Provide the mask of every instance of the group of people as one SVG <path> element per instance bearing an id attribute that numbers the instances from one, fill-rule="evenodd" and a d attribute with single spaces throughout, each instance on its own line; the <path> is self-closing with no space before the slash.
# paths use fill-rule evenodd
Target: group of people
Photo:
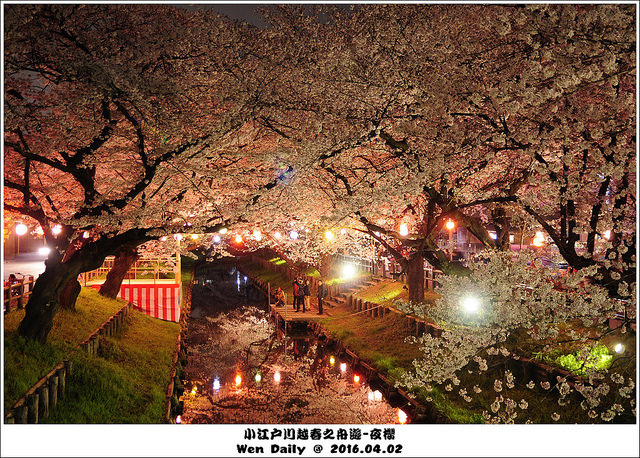
<path id="1" fill-rule="evenodd" d="M 309 280 L 305 280 L 301 278 L 296 278 L 293 282 L 293 307 L 295 308 L 295 312 L 299 312 L 302 306 L 302 312 L 305 313 L 307 308 L 311 309 L 310 299 L 311 291 Z M 327 297 L 328 293 L 326 285 L 321 281 L 319 281 L 317 290 L 318 306 L 318 314 L 323 315 L 323 300 Z M 286 306 L 286 296 L 284 292 L 280 287 L 276 291 L 276 307 Z"/>

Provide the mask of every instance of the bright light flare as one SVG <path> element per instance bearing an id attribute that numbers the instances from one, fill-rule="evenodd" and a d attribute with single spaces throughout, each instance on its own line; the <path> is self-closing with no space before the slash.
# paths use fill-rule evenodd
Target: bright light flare
<path id="1" fill-rule="evenodd" d="M 215 378 L 213 382 L 213 390 L 218 391 L 220 388 L 220 382 L 219 378 Z"/>
<path id="2" fill-rule="evenodd" d="M 56 235 L 60 234 L 62 232 L 62 228 L 61 225 L 55 225 L 54 227 L 53 225 L 52 232 L 55 236 Z"/>
<path id="3" fill-rule="evenodd" d="M 289 235 L 292 240 L 294 240 L 298 239 L 299 235 L 297 231 L 294 230 L 290 232 Z"/>
<path id="4" fill-rule="evenodd" d="M 374 401 L 379 402 L 383 401 L 382 400 L 382 394 L 379 390 L 375 390 L 373 393 L 373 395 Z"/>
<path id="5" fill-rule="evenodd" d="M 446 223 L 445 225 L 446 229 L 451 230 L 453 230 L 455 227 L 455 222 L 453 220 L 449 219 Z"/>
<path id="6" fill-rule="evenodd" d="M 228 231 L 228 229 L 227 228 L 224 228 L 220 229 L 219 233 L 223 235 L 227 233 Z"/>
<path id="7" fill-rule="evenodd" d="M 281 381 L 281 375 L 279 371 L 276 371 L 274 374 L 274 380 L 277 384 L 278 383 Z"/>
<path id="8" fill-rule="evenodd" d="M 15 230 L 16 234 L 19 236 L 25 235 L 27 233 L 28 229 L 28 227 L 22 223 L 20 223 L 16 225 Z"/>
<path id="9" fill-rule="evenodd" d="M 625 348 L 623 344 L 621 343 L 619 343 L 615 345 L 614 350 L 616 353 L 620 354 L 624 352 Z"/>
<path id="10" fill-rule="evenodd" d="M 239 244 L 242 243 L 243 239 L 241 235 L 239 234 L 238 233 L 235 237 L 235 242 Z"/>
<path id="11" fill-rule="evenodd" d="M 468 297 L 463 298 L 461 302 L 461 304 L 464 310 L 468 313 L 472 313 L 474 314 L 478 312 L 480 308 L 480 302 L 476 297 L 470 296 L 466 296 Z"/>
<path id="12" fill-rule="evenodd" d="M 403 410 L 399 409 L 398 410 L 398 420 L 400 424 L 406 424 L 408 419 L 408 417 L 406 413 Z"/>
<path id="13" fill-rule="evenodd" d="M 178 415 L 175 420 L 176 424 L 181 424 L 181 417 L 182 416 Z"/>
<path id="14" fill-rule="evenodd" d="M 50 248 L 48 247 L 42 247 L 38 249 L 38 251 L 39 255 L 44 256 L 48 256 L 50 252 Z"/>
<path id="15" fill-rule="evenodd" d="M 221 237 L 217 234 L 213 236 L 213 242 L 217 244 L 220 243 L 221 239 Z"/>
<path id="16" fill-rule="evenodd" d="M 335 358 L 334 356 L 330 356 L 329 361 L 330 364 L 333 365 L 335 364 Z"/>
<path id="17" fill-rule="evenodd" d="M 402 236 L 406 236 L 409 234 L 408 225 L 405 223 L 401 223 L 399 229 L 399 234 Z"/>
<path id="18" fill-rule="evenodd" d="M 260 383 L 262 379 L 262 377 L 260 373 L 256 373 L 255 377 L 254 378 L 256 383 Z"/>
<path id="19" fill-rule="evenodd" d="M 183 238 L 182 234 L 174 234 L 174 236 L 173 237 L 175 241 L 180 242 Z"/>
<path id="20" fill-rule="evenodd" d="M 356 375 L 353 376 L 353 380 L 356 384 L 360 382 L 360 376 L 356 374 Z"/>
<path id="21" fill-rule="evenodd" d="M 343 264 L 341 269 L 342 275 L 343 278 L 348 279 L 353 278 L 356 274 L 356 269 L 354 265 L 352 264 Z"/>
<path id="22" fill-rule="evenodd" d="M 536 247 L 540 247 L 544 244 L 545 240 L 545 238 L 543 232 L 539 231 L 535 233 L 537 234 L 536 235 L 532 242 L 532 244 Z"/>
<path id="23" fill-rule="evenodd" d="M 332 231 L 328 230 L 325 233 L 325 237 L 327 241 L 332 241 L 335 237 L 334 233 Z"/>
<path id="24" fill-rule="evenodd" d="M 84 239 L 88 239 L 90 236 L 90 235 L 88 231 L 84 231 L 82 235 L 82 236 Z"/>
<path id="25" fill-rule="evenodd" d="M 341 372 L 345 372 L 347 368 L 347 367 L 346 363 L 342 363 L 341 362 L 340 367 Z"/>
<path id="26" fill-rule="evenodd" d="M 242 382 L 242 378 L 240 374 L 237 374 L 235 378 L 235 383 L 236 387 L 240 386 Z"/>

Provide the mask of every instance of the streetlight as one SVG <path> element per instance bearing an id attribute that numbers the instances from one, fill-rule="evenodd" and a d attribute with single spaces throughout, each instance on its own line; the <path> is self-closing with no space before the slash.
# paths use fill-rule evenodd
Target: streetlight
<path id="1" fill-rule="evenodd" d="M 450 261 L 452 261 L 453 249 L 453 245 L 452 232 L 455 227 L 455 224 L 453 220 L 449 219 L 445 225 L 449 232 L 450 252 Z"/>
<path id="2" fill-rule="evenodd" d="M 26 234 L 28 230 L 27 226 L 22 223 L 18 223 L 20 224 L 17 224 L 15 230 L 17 236 L 17 255 L 19 255 L 19 241 L 21 236 Z"/>

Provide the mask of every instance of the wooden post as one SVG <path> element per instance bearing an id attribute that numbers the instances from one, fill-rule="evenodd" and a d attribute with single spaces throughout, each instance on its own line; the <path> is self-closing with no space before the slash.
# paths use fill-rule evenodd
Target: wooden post
<path id="1" fill-rule="evenodd" d="M 27 411 L 27 407 L 24 402 L 23 403 L 14 409 L 14 413 L 15 423 L 18 424 L 27 424 L 27 417 L 28 413 Z"/>
<path id="2" fill-rule="evenodd" d="M 58 375 L 58 396 L 61 400 L 62 399 L 64 395 L 66 387 L 66 372 L 63 366 L 62 368 L 59 368 L 56 372 L 57 377 Z"/>
<path id="3" fill-rule="evenodd" d="M 71 360 L 67 359 L 63 360 L 63 363 L 66 371 L 67 377 L 69 377 L 71 376 L 73 363 Z"/>
<path id="4" fill-rule="evenodd" d="M 48 418 L 49 414 L 49 388 L 47 384 L 43 384 L 38 388 L 39 402 L 39 408 L 40 418 Z"/>
<path id="5" fill-rule="evenodd" d="M 58 376 L 56 375 L 52 375 L 49 379 L 49 393 L 50 407 L 53 408 L 57 405 L 57 401 L 58 399 L 57 395 L 58 391 Z"/>
<path id="6" fill-rule="evenodd" d="M 33 424 L 38 424 L 38 413 L 39 397 L 38 393 L 33 392 L 29 395 L 26 400 L 28 411 L 28 415 L 27 419 L 28 423 Z"/>

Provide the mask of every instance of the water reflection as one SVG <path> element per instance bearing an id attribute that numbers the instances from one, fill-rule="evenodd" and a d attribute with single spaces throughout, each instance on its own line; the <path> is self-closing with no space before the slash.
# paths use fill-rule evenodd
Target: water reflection
<path id="1" fill-rule="evenodd" d="M 385 424 L 398 422 L 398 410 L 393 408 L 382 398 L 382 394 L 371 390 L 362 374 L 354 373 L 348 365 L 329 353 L 327 349 L 315 339 L 303 336 L 285 338 L 278 334 L 268 316 L 263 300 L 250 300 L 237 288 L 241 277 L 238 271 L 231 272 L 227 269 L 224 276 L 208 274 L 215 281 L 199 283 L 211 287 L 212 293 L 196 300 L 196 294 L 207 294 L 206 288 L 193 291 L 194 303 L 208 304 L 201 311 L 193 309 L 187 335 L 188 362 L 185 368 L 184 410 L 181 419 L 182 423 L 336 423 L 340 424 L 361 423 Z M 208 301 L 221 301 L 218 308 Z"/>

